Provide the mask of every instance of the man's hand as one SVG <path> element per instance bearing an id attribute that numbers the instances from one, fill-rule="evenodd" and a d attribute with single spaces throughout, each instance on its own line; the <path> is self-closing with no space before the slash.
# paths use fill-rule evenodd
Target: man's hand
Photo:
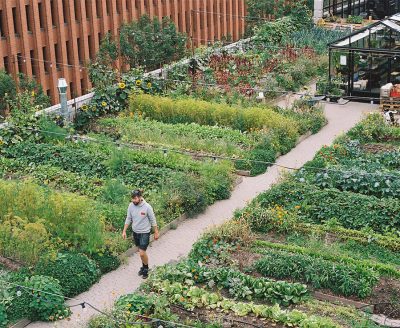
<path id="1" fill-rule="evenodd" d="M 127 237 L 125 229 L 122 233 L 122 237 L 125 241 Z"/>
<path id="2" fill-rule="evenodd" d="M 154 236 L 154 240 L 158 240 L 159 238 L 159 232 L 158 228 L 155 228 Z"/>

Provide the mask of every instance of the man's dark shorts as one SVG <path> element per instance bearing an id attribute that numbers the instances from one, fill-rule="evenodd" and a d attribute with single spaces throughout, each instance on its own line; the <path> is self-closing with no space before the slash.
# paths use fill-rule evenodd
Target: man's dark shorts
<path id="1" fill-rule="evenodd" d="M 150 241 L 150 233 L 137 233 L 133 232 L 133 239 L 136 246 L 140 249 L 144 251 L 146 251 Z"/>

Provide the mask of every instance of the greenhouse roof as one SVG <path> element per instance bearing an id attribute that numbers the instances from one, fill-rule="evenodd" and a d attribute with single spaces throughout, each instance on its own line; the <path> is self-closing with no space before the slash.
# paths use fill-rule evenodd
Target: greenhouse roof
<path id="1" fill-rule="evenodd" d="M 362 29 L 348 35 L 338 40 L 337 40 L 330 44 L 331 47 L 346 47 L 351 46 L 352 43 L 370 36 L 370 35 L 386 28 L 388 28 L 400 34 L 400 13 L 396 14 L 391 16 L 385 19 L 378 22 L 372 24 Z"/>

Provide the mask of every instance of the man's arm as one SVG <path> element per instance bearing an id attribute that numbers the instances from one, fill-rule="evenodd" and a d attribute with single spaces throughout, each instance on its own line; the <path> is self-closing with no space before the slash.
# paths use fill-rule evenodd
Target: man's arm
<path id="1" fill-rule="evenodd" d="M 159 231 L 155 215 L 152 207 L 150 206 L 149 205 L 148 212 L 148 217 L 151 224 L 154 229 L 154 238 L 156 241 L 159 237 Z"/>
<path id="2" fill-rule="evenodd" d="M 126 220 L 125 221 L 124 228 L 122 234 L 123 239 L 126 239 L 126 233 L 128 228 L 132 222 L 132 218 L 130 212 L 129 207 L 128 207 Z"/>

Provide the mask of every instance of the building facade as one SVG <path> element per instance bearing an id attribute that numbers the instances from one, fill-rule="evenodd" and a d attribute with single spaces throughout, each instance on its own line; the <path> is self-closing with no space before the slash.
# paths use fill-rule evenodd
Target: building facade
<path id="1" fill-rule="evenodd" d="M 243 35 L 245 28 L 245 0 L 0 0 L 0 69 L 4 69 L 15 77 L 20 72 L 35 78 L 43 87 L 44 91 L 51 97 L 53 104 L 58 102 L 57 82 L 60 77 L 65 77 L 69 84 L 68 97 L 72 98 L 87 93 L 91 86 L 85 66 L 88 61 L 94 58 L 103 36 L 110 32 L 114 37 L 118 34 L 120 26 L 125 22 L 136 20 L 144 14 L 154 17 L 170 17 L 175 23 L 178 29 L 193 38 L 194 46 L 218 40 L 229 35 L 233 40 L 237 40 Z"/>

